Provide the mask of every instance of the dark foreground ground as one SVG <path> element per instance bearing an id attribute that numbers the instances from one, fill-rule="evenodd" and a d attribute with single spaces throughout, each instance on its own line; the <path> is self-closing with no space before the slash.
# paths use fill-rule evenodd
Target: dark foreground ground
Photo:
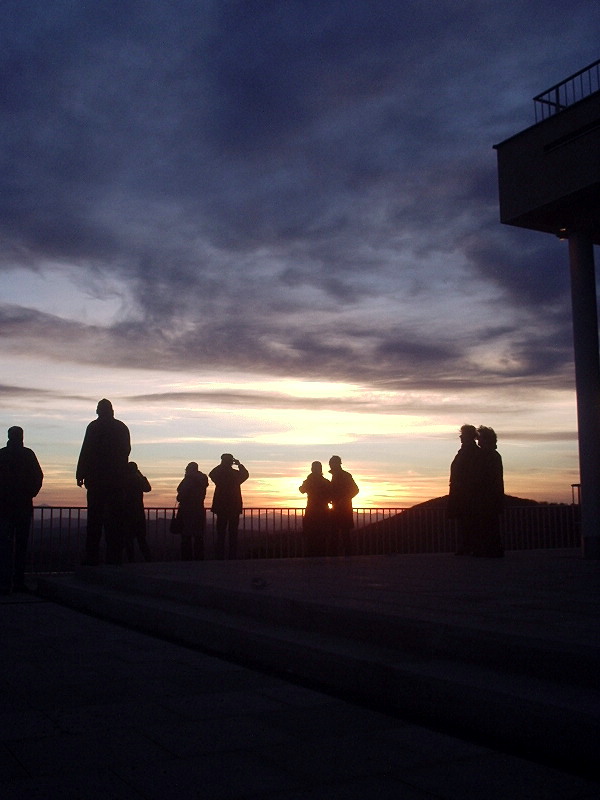
<path id="1" fill-rule="evenodd" d="M 273 800 L 456 799 L 598 800 L 599 791 L 600 694 L 598 690 L 600 586 L 600 563 L 581 560 L 578 550 L 513 552 L 495 561 L 439 555 L 134 565 L 82 569 L 77 575 L 40 579 L 37 595 L 13 595 L 0 602 L 0 798 L 9 799 L 223 798 Z"/>

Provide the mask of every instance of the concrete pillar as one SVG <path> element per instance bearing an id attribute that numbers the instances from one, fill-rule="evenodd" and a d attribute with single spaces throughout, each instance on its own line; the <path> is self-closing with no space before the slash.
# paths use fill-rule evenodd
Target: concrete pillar
<path id="1" fill-rule="evenodd" d="M 581 532 L 583 558 L 600 559 L 600 369 L 595 271 L 593 245 L 592 238 L 584 232 L 569 233 L 569 250 L 571 281 L 576 385 L 581 495 Z"/>

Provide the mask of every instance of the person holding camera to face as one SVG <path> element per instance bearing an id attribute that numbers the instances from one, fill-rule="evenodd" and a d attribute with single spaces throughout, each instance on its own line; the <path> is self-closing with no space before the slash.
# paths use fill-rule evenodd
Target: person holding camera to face
<path id="1" fill-rule="evenodd" d="M 249 476 L 248 470 L 228 452 L 221 456 L 221 463 L 210 471 L 209 476 L 215 487 L 211 510 L 217 517 L 216 528 L 217 537 L 216 546 L 216 558 L 225 559 L 225 544 L 228 536 L 228 559 L 235 559 L 237 555 L 237 542 L 239 519 L 243 509 L 241 489 L 241 484 L 247 480 Z"/>

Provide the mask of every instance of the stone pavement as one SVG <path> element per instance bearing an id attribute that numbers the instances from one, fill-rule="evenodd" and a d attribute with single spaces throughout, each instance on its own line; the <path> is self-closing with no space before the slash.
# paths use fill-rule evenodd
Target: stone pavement
<path id="1" fill-rule="evenodd" d="M 495 629 L 501 645 L 530 641 L 538 657 L 552 650 L 561 668 L 591 649 L 591 667 L 596 656 L 599 564 L 583 561 L 575 551 L 516 553 L 494 562 L 438 556 L 134 565 L 83 571 L 79 576 L 49 578 L 40 591 L 74 607 L 88 590 L 98 613 L 109 617 L 126 596 L 137 596 L 140 625 L 136 629 L 93 617 L 40 596 L 15 594 L 0 601 L 2 648 L 0 659 L 0 797 L 47 800 L 140 798 L 147 799 L 363 800 L 370 797 L 415 800 L 507 800 L 598 800 L 600 785 L 581 774 L 496 748 L 405 720 L 394 704 L 388 708 L 347 690 L 340 673 L 353 671 L 357 653 L 373 655 L 373 640 L 363 629 L 351 653 L 324 631 L 317 608 L 342 629 L 354 619 L 381 623 L 376 640 L 395 629 L 408 645 L 416 623 L 434 634 L 423 642 L 435 663 L 444 662 L 450 675 L 460 667 L 445 661 L 443 632 L 473 630 L 491 658 L 498 654 L 488 633 Z M 266 648 L 274 662 L 228 651 L 229 660 L 207 653 L 205 641 L 189 647 L 139 630 L 169 635 L 160 628 L 160 608 L 173 611 L 183 605 L 188 624 L 172 632 L 175 639 L 216 630 L 213 650 L 230 648 L 246 629 L 249 643 L 267 640 L 252 616 L 261 612 L 288 649 Z M 325 651 L 333 658 L 340 689 L 324 679 L 321 691 L 279 661 L 283 652 L 297 654 L 304 645 L 322 668 Z M 579 714 L 583 695 L 594 705 L 597 688 L 586 676 L 566 682 L 567 696 L 559 698 L 559 712 Z M 320 649 L 306 639 L 296 623 L 297 640 L 289 639 L 290 620 L 303 610 L 323 641 Z M 557 677 L 547 673 L 535 691 L 542 695 L 557 692 Z M 425 676 L 432 667 L 416 657 L 417 642 L 413 642 L 413 666 Z M 246 606 L 247 615 L 224 610 L 225 598 Z M 234 617 L 247 623 L 222 635 Z M 528 676 L 521 674 L 511 679 L 529 689 Z M 461 666 L 468 677 L 477 665 L 471 660 Z M 213 618 L 201 617 L 212 608 Z M 590 717 L 598 719 L 597 704 Z"/>

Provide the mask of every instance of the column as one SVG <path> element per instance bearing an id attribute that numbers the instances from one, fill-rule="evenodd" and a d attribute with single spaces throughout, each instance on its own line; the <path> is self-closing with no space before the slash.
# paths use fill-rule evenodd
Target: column
<path id="1" fill-rule="evenodd" d="M 584 232 L 577 231 L 569 234 L 569 251 L 571 282 L 578 430 L 581 494 L 581 532 L 583 558 L 600 559 L 600 370 L 594 253 L 592 237 Z"/>

